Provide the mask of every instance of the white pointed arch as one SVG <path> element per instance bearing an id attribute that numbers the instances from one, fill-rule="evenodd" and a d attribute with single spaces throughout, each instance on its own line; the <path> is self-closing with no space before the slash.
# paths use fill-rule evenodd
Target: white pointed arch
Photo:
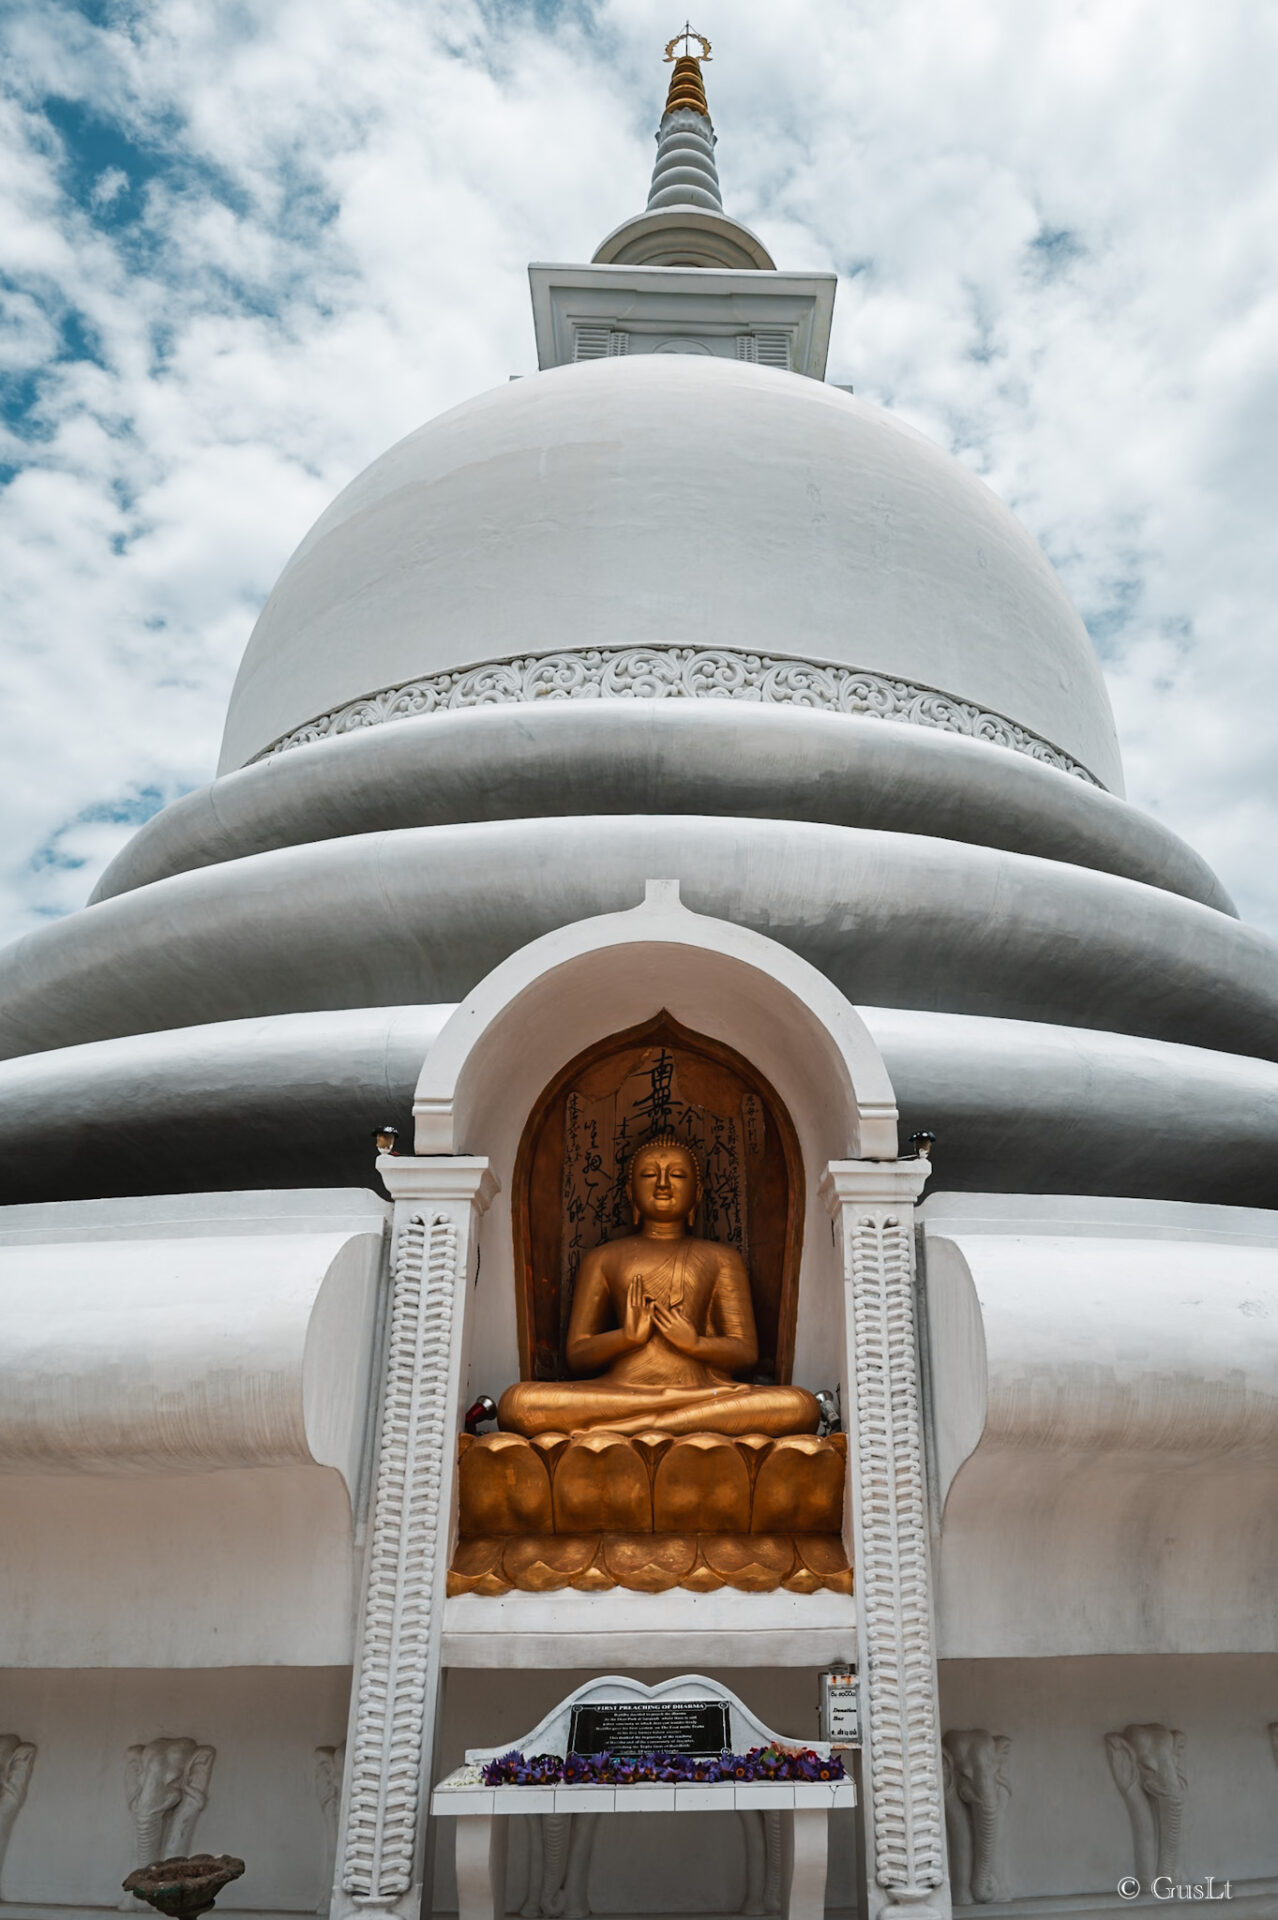
<path id="1" fill-rule="evenodd" d="M 521 1102 L 523 1088 L 545 1086 L 565 1060 L 593 1042 L 666 1009 L 684 1025 L 734 1047 L 753 1061 L 792 1109 L 805 1109 L 810 1145 L 818 1147 L 822 1164 L 833 1158 L 894 1159 L 898 1151 L 896 1099 L 881 1055 L 856 1009 L 818 970 L 773 939 L 726 921 L 693 912 L 680 903 L 678 881 L 651 879 L 637 908 L 571 923 L 529 943 L 488 974 L 452 1014 L 426 1056 L 413 1101 L 418 1154 L 483 1153 L 501 1108 Z"/>

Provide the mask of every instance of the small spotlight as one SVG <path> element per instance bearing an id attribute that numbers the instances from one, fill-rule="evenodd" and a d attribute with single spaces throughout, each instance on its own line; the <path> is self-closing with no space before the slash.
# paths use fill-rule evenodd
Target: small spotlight
<path id="1" fill-rule="evenodd" d="M 392 1125 L 384 1125 L 373 1131 L 373 1138 L 379 1155 L 396 1155 L 398 1151 L 397 1143 L 399 1135 L 397 1129 Z"/>
<path id="2" fill-rule="evenodd" d="M 842 1431 L 841 1408 L 841 1395 L 839 1387 L 817 1391 L 815 1395 L 820 1411 L 820 1422 L 818 1430 L 818 1437 L 823 1438 Z"/>
<path id="3" fill-rule="evenodd" d="M 933 1148 L 936 1143 L 936 1136 L 932 1131 L 924 1130 L 913 1133 L 910 1137 L 910 1144 L 914 1151 L 915 1157 L 930 1160 Z"/>
<path id="4" fill-rule="evenodd" d="M 468 1435 L 476 1435 L 480 1426 L 497 1419 L 497 1406 L 489 1395 L 481 1395 L 473 1403 L 466 1413 L 464 1419 L 465 1430 Z"/>

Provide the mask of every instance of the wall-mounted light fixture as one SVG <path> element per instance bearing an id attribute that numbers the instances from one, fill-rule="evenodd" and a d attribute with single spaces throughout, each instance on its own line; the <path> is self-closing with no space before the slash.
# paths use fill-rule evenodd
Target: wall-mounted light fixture
<path id="1" fill-rule="evenodd" d="M 489 1395 L 481 1395 L 473 1402 L 463 1418 L 466 1434 L 477 1435 L 480 1426 L 497 1419 L 497 1406 Z"/>

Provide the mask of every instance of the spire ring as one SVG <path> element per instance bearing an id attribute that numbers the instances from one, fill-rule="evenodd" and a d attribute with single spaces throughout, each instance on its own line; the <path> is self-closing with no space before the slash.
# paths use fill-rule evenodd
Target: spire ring
<path id="1" fill-rule="evenodd" d="M 667 43 L 664 56 L 664 63 L 672 63 L 677 59 L 674 50 L 677 44 L 683 41 L 685 50 L 683 57 L 689 57 L 705 60 L 711 60 L 711 42 L 705 36 L 693 29 L 686 23 L 684 29 L 678 33 Z M 694 39 L 699 42 L 701 49 L 700 56 L 689 56 L 687 52 L 687 43 Z"/>

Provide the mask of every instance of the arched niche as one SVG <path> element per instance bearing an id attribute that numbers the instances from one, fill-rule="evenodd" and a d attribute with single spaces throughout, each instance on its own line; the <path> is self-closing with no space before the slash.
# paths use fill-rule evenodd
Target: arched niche
<path id="1" fill-rule="evenodd" d="M 479 1227 L 479 1271 L 470 1301 L 469 1380 L 474 1392 L 499 1393 L 521 1374 L 516 1325 L 513 1197 L 520 1142 L 536 1105 L 564 1066 L 590 1047 L 666 1012 L 687 1030 L 741 1054 L 773 1090 L 795 1126 L 803 1169 L 802 1276 L 799 1292 L 793 1380 L 814 1387 L 832 1384 L 832 1340 L 841 1312 L 842 1262 L 817 1188 L 832 1159 L 896 1159 L 898 1126 L 894 1094 L 880 1054 L 857 1011 L 823 974 L 777 941 L 683 906 L 676 882 L 649 881 L 644 901 L 632 909 L 566 924 L 522 947 L 483 979 L 452 1013 L 425 1057 L 414 1100 L 418 1155 L 477 1155 L 486 1158 L 499 1188 Z"/>
<path id="2" fill-rule="evenodd" d="M 630 1156 L 651 1133 L 670 1131 L 697 1150 L 705 1181 L 692 1231 L 736 1247 L 750 1276 L 759 1352 L 754 1381 L 788 1383 L 792 1378 L 804 1209 L 804 1174 L 798 1138 L 788 1111 L 771 1083 L 742 1052 L 682 1024 L 665 1008 L 656 1017 L 603 1037 L 577 1053 L 553 1078 L 532 1109 L 520 1141 L 511 1194 L 516 1309 L 521 1378 L 552 1380 L 565 1377 L 564 1338 L 579 1262 L 595 1246 L 632 1230 L 625 1184 Z"/>
<path id="3" fill-rule="evenodd" d="M 598 1037 L 664 1005 L 691 1026 L 730 1043 L 747 1028 L 752 1034 L 751 1054 L 778 1085 L 787 1065 L 806 1078 L 823 1116 L 824 1157 L 893 1160 L 898 1152 L 896 1099 L 882 1056 L 855 1007 L 820 971 L 775 940 L 683 906 L 677 881 L 648 880 L 644 901 L 632 909 L 571 923 L 532 941 L 488 974 L 449 1018 L 425 1059 L 413 1100 L 417 1154 L 479 1153 L 508 1098 L 512 1069 L 545 1060 L 544 1079 L 554 1070 L 557 1038 L 569 1024 Z"/>

